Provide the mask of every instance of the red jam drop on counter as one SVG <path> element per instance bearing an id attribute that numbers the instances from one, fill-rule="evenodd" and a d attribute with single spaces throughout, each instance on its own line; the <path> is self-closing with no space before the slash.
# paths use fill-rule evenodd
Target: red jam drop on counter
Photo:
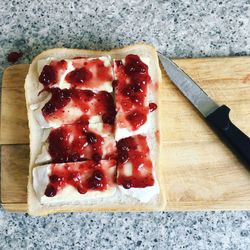
<path id="1" fill-rule="evenodd" d="M 64 60 L 58 61 L 52 60 L 49 65 L 45 65 L 39 77 L 39 82 L 43 84 L 46 87 L 48 87 L 57 83 L 58 83 L 60 76 L 67 68 L 67 62 Z"/>
<path id="2" fill-rule="evenodd" d="M 71 110 L 71 108 L 75 108 L 79 109 L 87 121 L 90 117 L 98 115 L 102 116 L 103 123 L 113 125 L 114 123 L 116 113 L 114 101 L 112 96 L 109 92 L 102 91 L 95 93 L 90 90 L 70 89 L 64 89 L 54 88 L 47 90 L 52 94 L 51 98 L 45 105 L 42 109 L 43 115 L 48 122 L 54 119 L 58 120 L 59 118 L 63 124 L 71 124 L 77 122 L 79 119 L 82 120 L 80 115 L 78 111 L 76 116 L 71 112 L 70 117 L 67 115 Z M 70 118 L 71 120 L 66 120 Z"/>
<path id="3" fill-rule="evenodd" d="M 112 186 L 114 183 L 114 179 L 116 160 L 112 160 L 110 161 L 102 161 L 99 163 L 92 161 L 87 161 L 75 163 L 55 164 L 51 164 L 51 173 L 49 177 L 49 183 L 45 191 L 45 195 L 49 197 L 55 196 L 59 190 L 63 189 L 66 185 L 70 185 L 74 187 L 79 193 L 83 194 L 91 190 L 95 190 L 102 191 L 106 190 L 108 186 Z"/>
<path id="4" fill-rule="evenodd" d="M 148 111 L 148 107 L 145 107 L 145 101 L 147 94 L 148 84 L 152 81 L 148 73 L 148 66 L 142 62 L 139 56 L 130 54 L 125 57 L 125 63 L 123 64 L 121 60 L 117 60 L 116 63 L 115 72 L 117 79 L 113 85 L 115 89 L 118 111 L 121 108 L 124 113 L 124 118 L 131 126 L 133 130 L 137 129 L 146 122 L 147 118 Z M 124 121 L 119 121 L 118 119 L 117 123 L 124 123 Z"/>
<path id="5" fill-rule="evenodd" d="M 72 125 L 64 125 L 58 128 L 52 129 L 49 135 L 48 140 L 49 146 L 48 151 L 52 159 L 52 162 L 74 162 L 87 159 L 92 159 L 97 162 L 104 158 L 107 155 L 103 155 L 103 150 L 106 146 L 106 153 L 109 154 L 109 158 L 113 158 L 111 156 L 115 151 L 115 145 L 106 141 L 100 135 L 88 130 L 88 126 L 84 124 L 74 124 Z"/>
<path id="6" fill-rule="evenodd" d="M 149 157 L 149 149 L 147 144 L 146 137 L 141 135 L 125 138 L 117 142 L 118 157 L 117 178 L 117 183 L 127 189 L 132 188 L 142 188 L 154 185 L 154 180 L 152 172 L 152 163 Z M 132 175 L 128 176 L 125 172 L 126 164 L 129 163 L 132 165 Z"/>
<path id="7" fill-rule="evenodd" d="M 21 52 L 10 52 L 7 56 L 7 58 L 8 62 L 13 63 L 17 62 L 23 55 L 23 53 Z"/>
<path id="8" fill-rule="evenodd" d="M 155 103 L 149 103 L 149 108 L 150 112 L 152 112 L 157 109 L 157 104 Z"/>

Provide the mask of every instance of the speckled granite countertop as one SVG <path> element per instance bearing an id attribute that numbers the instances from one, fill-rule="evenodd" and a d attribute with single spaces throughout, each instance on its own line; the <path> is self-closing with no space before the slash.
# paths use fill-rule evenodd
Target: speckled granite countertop
<path id="1" fill-rule="evenodd" d="M 174 57 L 223 56 L 232 55 L 250 55 L 250 1 L 215 0 L 147 1 L 140 0 L 100 1 L 95 0 L 81 1 L 75 1 L 1 0 L 0 5 L 0 79 L 4 69 L 7 65 L 6 54 L 10 51 L 23 50 L 24 56 L 19 62 L 30 62 L 31 58 L 46 48 L 57 47 L 61 46 L 94 49 L 108 49 L 125 44 L 135 43 L 137 41 L 144 41 L 154 44 L 161 52 Z M 250 212 L 219 212 L 173 213 L 76 213 L 52 215 L 45 218 L 32 218 L 27 215 L 7 213 L 0 207 L 0 249 L 234 249 L 250 249 Z"/>

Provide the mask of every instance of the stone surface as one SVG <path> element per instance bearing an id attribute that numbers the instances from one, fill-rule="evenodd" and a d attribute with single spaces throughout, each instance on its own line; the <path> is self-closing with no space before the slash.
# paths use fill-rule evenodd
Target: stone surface
<path id="1" fill-rule="evenodd" d="M 0 79 L 4 69 L 9 65 L 6 59 L 7 54 L 12 51 L 22 51 L 25 55 L 17 62 L 28 63 L 37 54 L 46 48 L 59 47 L 85 48 L 92 49 L 109 49 L 123 45 L 143 41 L 154 44 L 158 50 L 171 57 L 184 57 L 250 55 L 250 1 L 212 0 L 153 1 L 133 0 L 128 1 L 66 0 L 62 1 L 36 0 L 1 0 L 0 7 Z M 186 213 L 76 213 L 54 215 L 43 218 L 32 218 L 26 215 L 7 213 L 0 207 L 0 249 L 148 249 L 250 249 L 250 212 L 208 212 Z"/>

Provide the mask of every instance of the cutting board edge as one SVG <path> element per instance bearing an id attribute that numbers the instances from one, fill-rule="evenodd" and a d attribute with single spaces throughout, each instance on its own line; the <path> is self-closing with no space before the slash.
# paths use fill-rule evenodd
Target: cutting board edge
<path id="1" fill-rule="evenodd" d="M 245 201 L 232 203 L 232 201 L 227 201 L 223 202 L 219 201 L 214 201 L 218 204 L 210 207 L 206 204 L 202 206 L 198 207 L 199 206 L 199 202 L 195 201 L 196 205 L 194 209 L 194 205 L 183 205 L 183 203 L 179 203 L 177 202 L 169 207 L 168 207 L 162 211 L 204 211 L 225 210 L 233 210 L 235 211 L 250 210 L 250 201 Z M 23 207 L 22 211 L 19 212 L 27 212 L 27 204 L 25 203 L 2 203 L 2 206 L 8 210 L 6 211 L 16 211 L 15 205 L 21 206 Z M 199 60 L 201 59 L 205 61 L 210 59 L 212 58 L 207 57 L 205 58 L 177 58 L 173 60 L 178 61 L 182 61 L 190 59 L 191 60 L 196 61 L 194 60 Z M 240 58 L 245 59 L 250 58 L 250 56 L 238 57 L 239 56 L 235 57 L 217 57 L 212 59 L 216 59 L 215 60 L 224 58 L 225 59 L 233 58 L 235 59 Z M 30 65 L 28 64 L 22 64 L 18 65 L 12 65 L 6 68 L 6 70 L 10 71 L 17 66 L 21 67 L 25 65 Z M 177 209 L 176 206 L 180 206 Z M 12 145 L 14 144 L 10 144 L 8 145 Z"/>
<path id="2" fill-rule="evenodd" d="M 25 203 L 1 203 L 1 205 L 5 211 L 9 212 L 22 213 L 27 213 L 27 204 Z M 16 206 L 18 205 L 18 210 Z"/>
<path id="3" fill-rule="evenodd" d="M 157 212 L 202 212 L 221 211 L 250 211 L 250 206 L 249 202 L 245 201 L 241 203 L 237 202 L 235 204 L 229 201 L 226 202 L 226 201 L 219 204 L 214 205 L 210 207 L 209 207 L 203 202 L 201 206 L 199 207 L 195 207 L 191 205 L 181 205 L 176 203 L 175 205 L 171 206 Z M 1 206 L 8 212 L 27 213 L 27 203 L 1 203 Z M 121 210 L 114 210 L 110 209 L 109 211 L 104 211 L 107 212 L 117 212 L 124 213 L 129 211 L 125 210 L 127 211 Z M 105 212 L 102 210 L 97 210 L 94 212 Z M 131 213 L 136 212 L 141 212 L 139 211 L 130 211 Z M 89 212 L 91 211 L 87 210 L 83 212 Z M 157 211 L 148 211 L 151 212 L 155 212 Z"/>

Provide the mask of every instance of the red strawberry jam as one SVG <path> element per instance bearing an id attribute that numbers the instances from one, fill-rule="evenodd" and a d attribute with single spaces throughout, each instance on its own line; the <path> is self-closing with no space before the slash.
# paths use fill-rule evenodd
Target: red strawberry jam
<path id="1" fill-rule="evenodd" d="M 85 58 L 77 57 L 73 59 L 72 60 L 72 64 L 75 69 L 70 72 L 66 75 L 65 80 L 68 84 L 69 83 L 71 88 L 88 89 L 98 88 L 102 86 L 104 82 L 112 82 L 113 78 L 111 64 L 105 65 L 104 61 L 98 58 Z"/>
<path id="2" fill-rule="evenodd" d="M 46 188 L 45 193 L 46 196 L 51 197 L 55 196 L 56 194 L 66 186 L 70 185 L 74 187 L 79 193 L 83 194 L 89 191 L 105 191 L 109 187 L 114 186 L 114 180 L 116 164 L 116 160 L 111 160 L 109 161 L 102 161 L 98 163 L 91 161 L 87 161 L 74 163 L 56 164 L 51 164 L 51 173 L 49 177 L 49 183 Z"/>
<path id="3" fill-rule="evenodd" d="M 65 89 L 62 90 L 57 88 L 52 88 L 54 89 L 49 90 L 52 95 L 51 94 L 51 99 L 45 105 L 42 109 L 42 114 L 43 112 L 44 117 L 50 116 L 52 114 L 56 113 L 56 112 L 64 107 L 70 102 L 71 98 L 71 94 L 69 90 Z"/>
<path id="4" fill-rule="evenodd" d="M 114 89 L 115 87 L 116 103 L 118 112 L 121 112 L 117 120 L 117 127 L 128 127 L 130 126 L 132 130 L 137 130 L 141 126 L 147 121 L 147 115 L 149 111 L 149 107 L 145 105 L 145 101 L 147 94 L 148 85 L 151 81 L 148 71 L 148 66 L 142 62 L 139 56 L 130 54 L 125 57 L 125 61 L 124 63 L 120 60 L 115 60 L 115 72 L 117 80 L 113 83 Z"/>
<path id="5" fill-rule="evenodd" d="M 87 69 L 85 67 L 81 67 L 83 68 L 76 69 L 70 72 L 66 75 L 65 80 L 70 83 L 71 83 L 72 87 L 74 86 L 75 87 L 77 86 L 86 84 L 92 77 L 92 73 Z"/>
<path id="6" fill-rule="evenodd" d="M 70 88 L 87 89 L 96 89 L 100 87 L 105 83 L 112 82 L 113 78 L 111 64 L 105 65 L 105 62 L 102 60 L 97 58 L 95 59 L 77 57 L 72 60 L 72 64 L 74 69 L 68 73 L 63 80 L 70 84 Z M 52 60 L 49 65 L 45 65 L 39 77 L 39 82 L 43 84 L 45 88 L 50 88 L 59 87 L 58 84 L 61 78 L 63 73 L 67 70 L 68 64 L 65 60 L 58 61 Z"/>
<path id="7" fill-rule="evenodd" d="M 150 112 L 152 112 L 157 109 L 157 104 L 155 103 L 149 103 L 149 108 Z"/>
<path id="8" fill-rule="evenodd" d="M 104 138 L 98 134 L 93 131 L 89 130 L 88 125 L 79 123 L 78 124 L 64 125 L 58 128 L 52 129 L 49 135 L 48 140 L 49 148 L 48 146 L 48 151 L 52 159 L 52 162 L 74 162 L 83 160 L 88 159 L 93 159 L 96 163 L 102 159 L 110 159 L 115 157 L 115 142 L 109 137 Z"/>
<path id="9" fill-rule="evenodd" d="M 45 65 L 39 77 L 39 82 L 43 84 L 45 88 L 46 87 L 53 87 L 51 86 L 59 82 L 61 76 L 67 69 L 67 62 L 64 60 L 58 61 L 52 60 L 49 65 Z"/>
<path id="10" fill-rule="evenodd" d="M 129 121 L 130 124 L 133 130 L 136 130 L 142 125 L 146 122 L 147 118 L 145 114 L 147 111 L 147 109 L 143 108 L 141 110 L 137 110 L 130 112 L 125 116 L 127 121 Z"/>
<path id="11" fill-rule="evenodd" d="M 117 142 L 118 157 L 117 178 L 117 183 L 127 189 L 132 188 L 142 188 L 154 185 L 154 180 L 152 172 L 152 163 L 149 154 L 149 149 L 147 144 L 146 137 L 141 135 L 130 137 L 122 139 Z M 130 163 L 132 167 L 132 171 L 131 175 L 127 175 L 125 168 L 129 166 Z"/>
<path id="12" fill-rule="evenodd" d="M 95 170 L 92 175 L 88 180 L 88 187 L 91 189 L 101 189 L 106 185 L 105 181 L 105 177 L 102 171 L 99 170 Z"/>
<path id="13" fill-rule="evenodd" d="M 53 185 L 49 184 L 48 184 L 45 191 L 45 195 L 49 197 L 52 197 L 56 195 L 57 191 L 55 187 Z"/>
<path id="14" fill-rule="evenodd" d="M 91 117 L 96 116 L 101 116 L 100 121 L 107 125 L 113 125 L 114 123 L 116 112 L 113 98 L 111 94 L 107 92 L 102 91 L 95 93 L 90 90 L 70 89 L 65 89 L 53 88 L 48 90 L 51 94 L 51 99 L 46 103 L 42 109 L 42 113 L 46 121 L 53 126 L 56 124 L 58 126 L 64 124 L 70 124 L 85 120 L 87 123 Z"/>

